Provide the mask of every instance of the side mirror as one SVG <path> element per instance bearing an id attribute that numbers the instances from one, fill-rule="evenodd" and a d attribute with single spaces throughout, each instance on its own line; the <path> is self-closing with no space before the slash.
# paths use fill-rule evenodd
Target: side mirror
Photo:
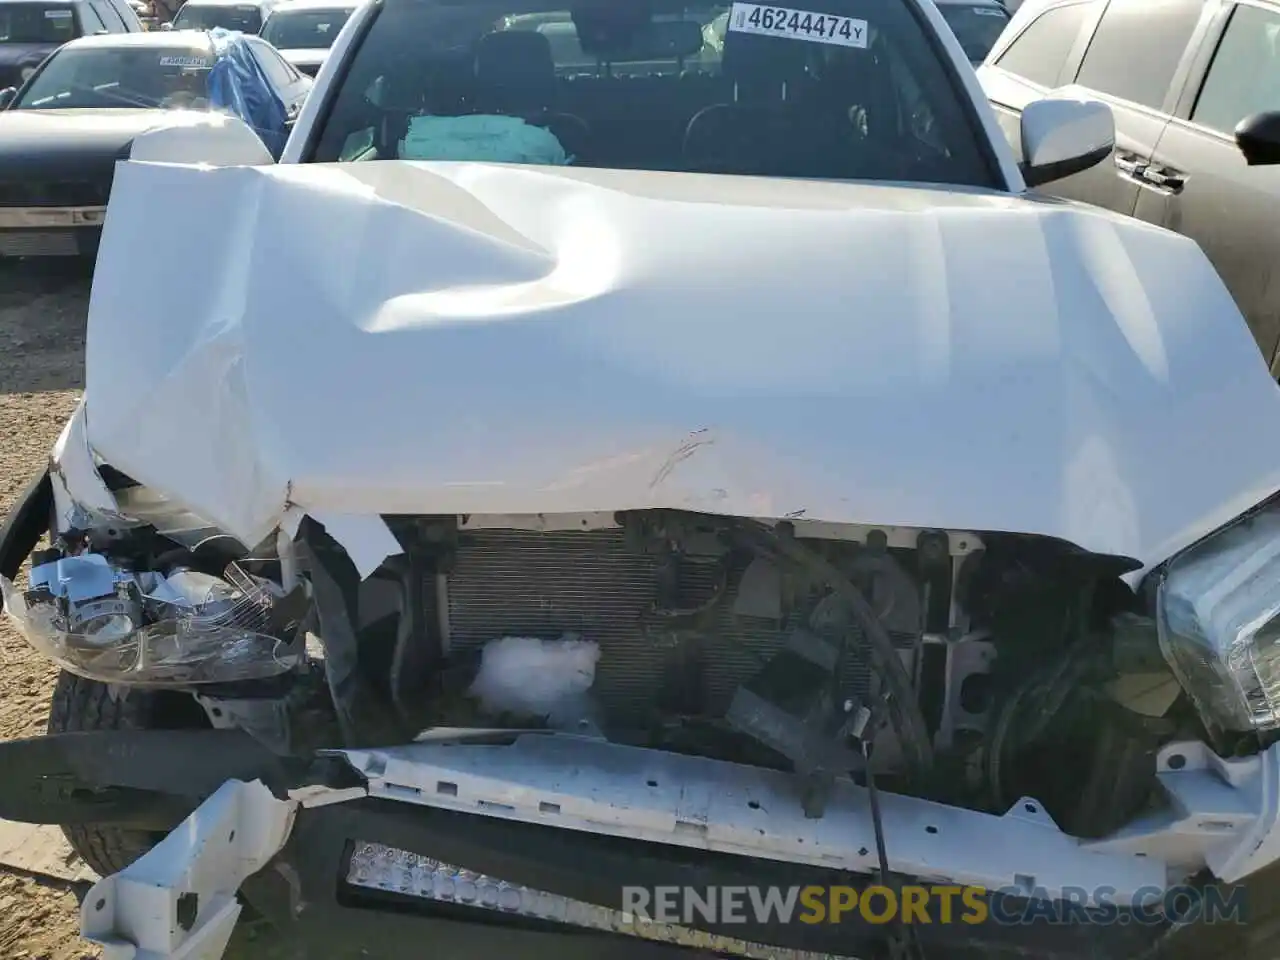
<path id="1" fill-rule="evenodd" d="M 1022 154 L 1021 171 L 1028 187 L 1034 187 L 1072 175 L 1093 167 L 1111 154 L 1115 143 L 1114 119 L 1109 106 L 1098 101 L 1062 99 L 1036 100 L 1024 107 L 1021 118 L 1020 129 Z"/>
<path id="2" fill-rule="evenodd" d="M 159 24 L 159 30 L 164 31 L 169 31 L 173 30 L 172 22 L 167 21 Z"/>
<path id="3" fill-rule="evenodd" d="M 0 90 L 0 110 L 7 109 L 17 96 L 17 88 L 10 86 Z"/>
<path id="4" fill-rule="evenodd" d="M 1233 131 L 1235 140 L 1248 166 L 1256 166 L 1280 164 L 1280 110 L 1255 114 L 1242 120 Z"/>

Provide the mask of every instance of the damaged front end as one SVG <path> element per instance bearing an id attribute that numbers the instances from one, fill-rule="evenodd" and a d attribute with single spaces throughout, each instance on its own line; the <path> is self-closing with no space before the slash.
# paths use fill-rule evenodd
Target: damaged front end
<path id="1" fill-rule="evenodd" d="M 133 866 L 102 881 L 85 901 L 85 934 L 153 957 L 219 956 L 238 914 L 237 891 L 281 927 L 323 950 L 343 941 L 376 951 L 430 935 L 440 954 L 543 949 L 587 954 L 692 950 L 755 957 L 916 955 L 938 945 L 947 955 L 1136 956 L 1181 940 L 1208 884 L 1241 882 L 1279 858 L 1280 756 L 1271 742 L 1280 717 L 1270 626 L 1279 609 L 1280 514 L 1266 505 L 1158 567 L 1137 592 L 1127 584 L 1142 564 L 1035 535 L 719 516 L 666 509 L 555 515 L 375 516 L 392 548 L 379 564 L 343 541 L 353 526 L 306 517 L 250 547 L 221 533 L 177 504 L 95 463 L 88 472 L 64 456 L 6 523 L 0 555 L 6 611 L 33 647 L 69 671 L 132 697 L 160 688 L 198 703 L 206 729 L 69 734 L 7 745 L 0 816 L 66 824 L 130 825 L 171 832 Z M 877 922 L 863 911 L 823 924 L 705 906 L 706 890 L 887 889 L 894 897 L 954 886 L 985 903 L 982 922 Z M 1025 922 L 1032 904 L 1073 904 L 1089 922 Z M 664 913 L 654 890 L 695 888 L 703 899 Z M 50 547 L 31 553 L 39 514 L 50 517 Z M 32 563 L 25 587 L 12 575 L 28 552 Z"/>

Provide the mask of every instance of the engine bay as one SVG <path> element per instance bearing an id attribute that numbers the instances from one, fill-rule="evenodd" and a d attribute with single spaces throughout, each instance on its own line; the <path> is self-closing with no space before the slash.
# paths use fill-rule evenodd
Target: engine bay
<path id="1" fill-rule="evenodd" d="M 806 818 L 821 819 L 835 783 L 848 780 L 972 810 L 1002 813 L 1020 797 L 1036 797 L 1061 829 L 1078 837 L 1104 837 L 1156 801 L 1158 752 L 1164 743 L 1204 735 L 1159 649 L 1154 621 L 1120 577 L 1135 564 L 1036 536 L 756 520 L 667 511 L 542 517 L 388 517 L 386 523 L 406 550 L 364 580 L 323 526 L 306 519 L 296 536 L 247 548 L 134 491 L 118 493 L 132 520 L 64 530 L 50 550 L 34 555 L 30 587 L 21 593 L 6 582 L 6 606 L 33 642 L 69 670 L 106 682 L 187 689 L 213 726 L 240 726 L 282 754 L 314 747 L 363 747 L 402 742 L 435 728 L 547 729 L 613 743 L 791 773 Z"/>

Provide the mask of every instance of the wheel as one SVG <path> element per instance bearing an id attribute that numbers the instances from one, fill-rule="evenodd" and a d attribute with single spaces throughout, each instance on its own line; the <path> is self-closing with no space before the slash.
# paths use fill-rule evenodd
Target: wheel
<path id="1" fill-rule="evenodd" d="M 203 713 L 193 699 L 184 695 L 133 689 L 113 700 L 107 685 L 62 671 L 55 686 L 47 729 L 48 734 L 82 731 L 131 730 L 205 726 Z M 112 827 L 64 825 L 62 830 L 73 849 L 92 870 L 104 877 L 122 870 L 151 849 L 165 835 L 143 831 Z"/>

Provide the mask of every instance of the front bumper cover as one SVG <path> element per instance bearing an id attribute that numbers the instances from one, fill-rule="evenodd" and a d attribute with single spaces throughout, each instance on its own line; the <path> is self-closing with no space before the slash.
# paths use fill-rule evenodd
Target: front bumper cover
<path id="1" fill-rule="evenodd" d="M 487 955 L 583 960 L 721 955 L 787 960 L 881 957 L 888 929 L 857 919 L 826 926 L 742 924 L 714 929 L 701 922 L 682 927 L 630 923 L 617 899 L 622 884 L 658 887 L 680 884 L 753 885 L 780 883 L 851 883 L 833 870 L 790 877 L 756 861 L 683 866 L 646 844 L 565 843 L 560 831 L 414 808 L 365 797 L 307 807 L 296 799 L 276 799 L 260 784 L 230 781 L 159 846 L 124 871 L 98 883 L 83 901 L 83 933 L 107 949 L 136 945 L 147 960 L 218 960 L 237 916 L 235 890 L 306 955 L 318 957 L 399 957 L 414 944 L 431 942 L 433 958 L 464 960 Z M 1151 951 L 1169 928 L 1117 923 L 1101 929 L 1082 926 L 937 926 L 919 931 L 924 951 L 943 951 L 948 960 L 1025 956 L 1056 960 L 1131 958 Z M 465 880 L 482 887 L 486 877 L 502 877 L 502 891 L 522 887 L 570 904 L 566 919 L 522 914 L 504 906 L 501 891 L 485 906 L 482 895 L 427 896 L 390 874 L 380 881 L 352 883 L 370 844 L 396 851 L 400 862 L 462 863 Z M 577 925 L 591 913 L 606 920 L 593 926 Z M 242 847 L 243 837 L 254 837 L 259 846 Z"/>
<path id="2" fill-rule="evenodd" d="M 508 776 L 486 787 L 475 775 L 476 760 L 493 741 L 414 744 L 387 750 L 333 751 L 305 761 L 276 758 L 240 731 L 150 731 L 127 734 L 71 734 L 0 745 L 0 761 L 11 775 L 0 792 L 0 816 L 33 821 L 115 823 L 171 831 L 165 841 L 126 870 L 100 882 L 84 900 L 84 933 L 121 957 L 155 960 L 218 960 L 236 916 L 236 890 L 291 940 L 329 959 L 348 946 L 371 957 L 403 955 L 406 946 L 431 940 L 434 956 L 472 957 L 478 952 L 567 955 L 694 953 L 808 960 L 808 955 L 867 958 L 881 955 L 891 928 L 851 914 L 837 923 L 753 922 L 716 924 L 696 915 L 679 928 L 627 926 L 622 887 L 724 887 L 863 886 L 867 875 L 851 873 L 847 863 L 799 864 L 719 852 L 711 842 L 681 846 L 637 838 L 626 818 L 654 811 L 640 800 L 592 832 L 590 797 L 607 803 L 607 784 L 582 764 L 577 779 L 561 777 L 558 807 L 507 757 Z M 951 960 L 1017 955 L 1059 960 L 1142 957 L 1208 936 L 1215 952 L 1264 928 L 1271 869 L 1246 878 L 1248 923 L 1178 930 L 1120 910 L 1110 923 L 937 923 L 917 928 L 919 942 Z M 1180 821 L 1263 797 L 1235 767 L 1226 780 L 1191 757 L 1180 768 Z M 890 859 L 908 883 L 937 884 L 946 873 L 903 869 L 912 852 L 908 839 L 910 798 L 891 797 L 884 813 Z M 968 859 L 992 873 L 1018 861 L 1008 851 L 1032 842 L 1019 833 L 1000 850 L 978 850 Z M 1105 865 L 1137 860 L 1120 851 L 1087 850 L 1074 855 L 1098 859 L 1103 880 L 1121 875 Z M 426 782 L 452 784 L 444 795 L 473 804 L 471 812 L 430 802 Z M 1236 837 L 1241 848 L 1266 849 L 1268 838 L 1242 826 Z M 859 828 L 832 805 L 829 816 L 842 834 Z M 997 887 L 994 875 L 958 877 L 949 880 Z M 687 770 L 685 796 L 695 807 L 699 786 Z M 1275 768 L 1270 752 L 1257 760 L 1255 775 Z M 795 826 L 781 807 L 772 814 L 775 825 Z M 1064 866 L 1042 869 L 1080 870 L 1064 846 Z M 520 795 L 543 816 L 521 815 Z M 707 834 L 717 835 L 720 815 L 711 810 Z M 1036 866 L 1041 850 L 1025 849 L 1023 862 Z M 384 848 L 380 864 L 372 862 L 370 844 Z M 944 827 L 966 834 L 959 820 Z M 454 766 L 445 781 L 443 757 Z M 457 768 L 472 766 L 472 780 Z"/>

